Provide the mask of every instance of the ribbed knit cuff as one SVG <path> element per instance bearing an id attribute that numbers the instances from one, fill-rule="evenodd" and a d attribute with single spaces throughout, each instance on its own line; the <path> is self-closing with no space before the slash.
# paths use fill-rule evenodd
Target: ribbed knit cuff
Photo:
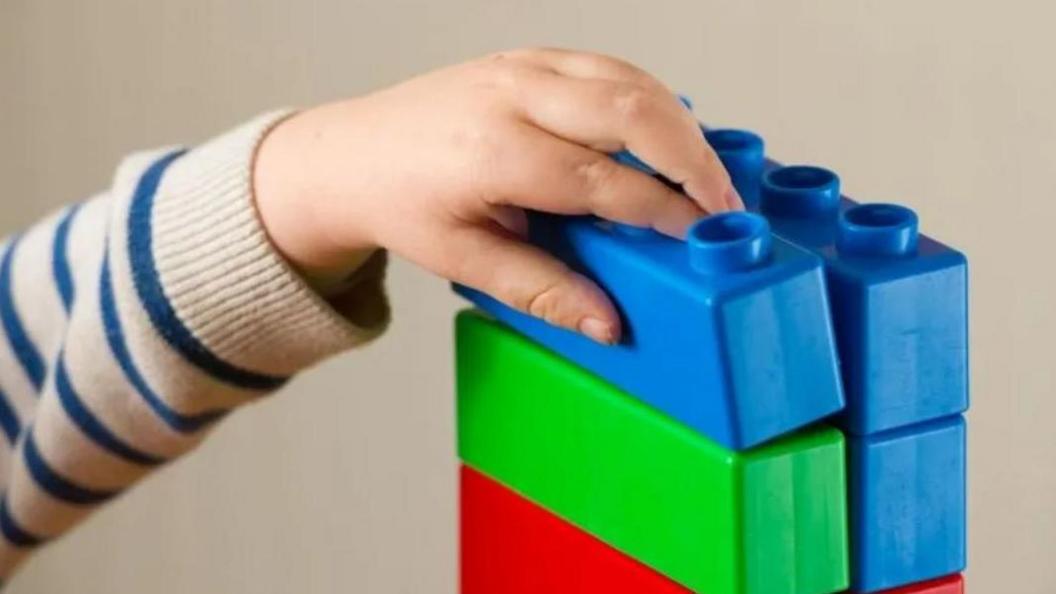
<path id="1" fill-rule="evenodd" d="M 185 154 L 167 170 L 156 195 L 152 220 L 153 252 L 164 293 L 183 323 L 205 347 L 218 357 L 237 366 L 274 375 L 289 375 L 327 356 L 372 339 L 384 330 L 390 316 L 382 286 L 385 267 L 383 253 L 371 258 L 357 271 L 350 289 L 339 301 L 340 312 L 314 292 L 271 244 L 255 206 L 252 193 L 252 166 L 258 144 L 267 132 L 291 112 L 285 111 L 266 114 Z"/>

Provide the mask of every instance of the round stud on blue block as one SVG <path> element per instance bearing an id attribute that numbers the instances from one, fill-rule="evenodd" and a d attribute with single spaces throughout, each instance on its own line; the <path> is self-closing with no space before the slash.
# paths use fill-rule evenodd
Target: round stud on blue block
<path id="1" fill-rule="evenodd" d="M 761 137 L 747 130 L 729 129 L 704 130 L 705 139 L 717 154 L 730 176 L 732 182 L 748 208 L 755 208 L 759 201 L 759 187 L 764 165 L 764 142 Z"/>
<path id="2" fill-rule="evenodd" d="M 841 255 L 872 257 L 894 257 L 915 254 L 918 240 L 918 218 L 914 211 L 904 206 L 893 204 L 874 203 L 855 206 L 842 213 L 838 222 L 836 238 L 836 248 Z"/>
<path id="3" fill-rule="evenodd" d="M 762 161 L 764 142 L 760 136 L 750 131 L 737 129 L 713 129 L 704 131 L 704 135 L 710 146 L 721 156 L 725 154 L 734 155 L 755 160 Z"/>
<path id="4" fill-rule="evenodd" d="M 764 175 L 761 184 L 760 207 L 763 212 L 772 216 L 795 218 L 807 218 L 834 213 L 838 208 L 840 200 L 840 181 L 838 176 L 830 170 L 815 166 L 797 165 L 776 168 Z"/>
<path id="5" fill-rule="evenodd" d="M 687 240 L 691 267 L 698 272 L 706 274 L 714 274 L 747 270 L 763 264 L 769 258 L 772 239 L 769 225 L 765 218 L 755 214 L 744 212 L 729 212 L 702 218 L 690 228 L 687 234 Z"/>

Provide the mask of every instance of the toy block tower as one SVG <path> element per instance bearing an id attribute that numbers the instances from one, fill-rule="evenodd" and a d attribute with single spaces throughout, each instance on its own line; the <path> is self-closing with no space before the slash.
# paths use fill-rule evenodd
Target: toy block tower
<path id="1" fill-rule="evenodd" d="M 610 295 L 624 319 L 622 343 L 606 347 L 518 312 L 472 289 L 455 287 L 480 309 L 461 312 L 456 319 L 458 450 L 461 461 L 461 573 L 463 594 L 593 593 L 824 594 L 842 591 L 959 594 L 964 560 L 964 420 L 967 399 L 965 262 L 963 256 L 918 233 L 914 213 L 894 205 L 859 205 L 841 196 L 836 175 L 817 167 L 783 167 L 765 158 L 761 139 L 748 131 L 707 131 L 750 211 L 706 217 L 691 228 L 685 242 L 592 218 L 530 214 L 530 241 L 596 281 Z M 620 161 L 649 170 L 628 154 Z"/>
<path id="2" fill-rule="evenodd" d="M 838 175 L 826 169 L 812 166 L 783 166 L 765 158 L 762 138 L 748 131 L 715 130 L 704 133 L 746 196 L 751 209 L 767 216 L 775 234 L 823 258 L 847 406 L 833 422 L 847 437 L 848 459 L 852 592 L 876 592 L 962 572 L 966 563 L 966 426 L 962 415 L 968 408 L 967 261 L 960 253 L 919 232 L 917 214 L 897 204 L 860 204 L 841 195 Z"/>

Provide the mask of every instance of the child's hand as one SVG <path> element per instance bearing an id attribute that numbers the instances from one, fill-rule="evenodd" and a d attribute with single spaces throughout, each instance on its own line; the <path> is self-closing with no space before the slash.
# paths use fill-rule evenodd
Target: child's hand
<path id="1" fill-rule="evenodd" d="M 600 55 L 548 49 L 507 52 L 434 72 L 368 96 L 321 106 L 293 116 L 276 127 L 261 144 L 254 172 L 255 193 L 264 223 L 279 250 L 324 293 L 378 247 L 386 248 L 444 277 L 484 291 L 514 307 L 609 344 L 619 338 L 619 319 L 610 301 L 595 284 L 519 238 L 526 226 L 525 209 L 572 214 L 588 213 L 682 237 L 690 224 L 702 215 L 741 207 L 741 202 L 716 156 L 705 142 L 695 119 L 659 81 L 628 63 Z M 606 155 L 626 147 L 670 179 L 681 183 L 690 200 L 649 176 L 616 163 Z"/>

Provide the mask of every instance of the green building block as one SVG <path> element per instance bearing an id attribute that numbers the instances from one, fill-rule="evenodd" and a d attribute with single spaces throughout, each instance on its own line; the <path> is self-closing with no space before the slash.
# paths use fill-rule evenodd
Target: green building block
<path id="1" fill-rule="evenodd" d="M 828 594 L 848 587 L 848 549 L 843 435 L 829 427 L 809 429 L 744 452 L 727 450 L 477 311 L 464 311 L 457 316 L 458 448 L 463 461 L 620 550 L 695 591 L 710 594 Z"/>

